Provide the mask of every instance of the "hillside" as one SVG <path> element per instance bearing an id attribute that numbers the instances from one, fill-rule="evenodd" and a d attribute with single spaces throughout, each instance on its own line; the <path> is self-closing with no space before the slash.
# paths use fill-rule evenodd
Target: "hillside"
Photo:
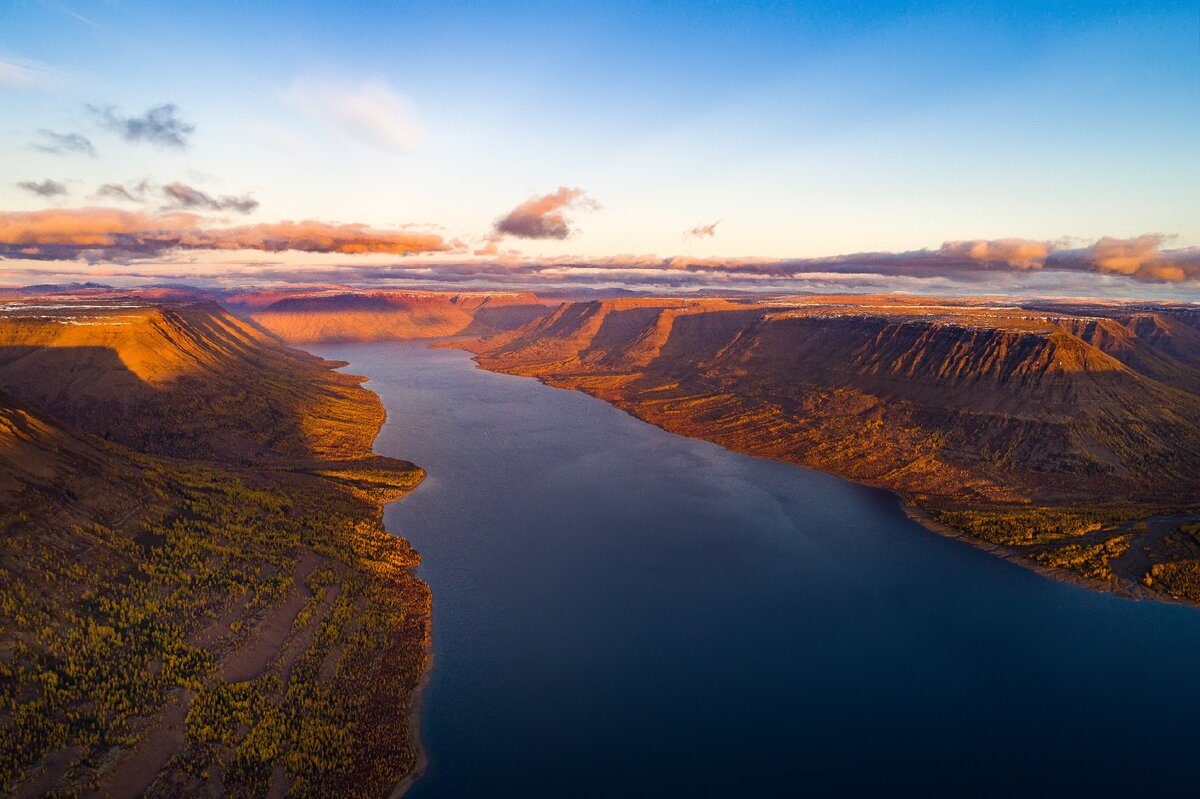
<path id="1" fill-rule="evenodd" d="M 1158 590 L 1200 600 L 1200 584 L 1183 574 L 1200 574 L 1200 547 L 1185 526 L 1200 507 L 1200 397 L 1194 309 L 1187 306 L 1023 307 L 862 297 L 782 297 L 763 300 L 616 300 L 569 304 L 519 330 L 466 343 L 484 368 L 536 377 L 552 385 L 587 391 L 673 432 L 712 440 L 734 449 L 813 467 L 900 492 L 914 509 L 962 534 L 1043 568 L 1065 568 L 1086 581 L 1140 594 Z"/>
<path id="2" fill-rule="evenodd" d="M 222 299 L 230 308 L 286 341 L 294 343 L 369 341 L 442 337 L 456 335 L 488 335 L 516 328 L 546 313 L 549 309 L 533 294 L 513 292 L 424 292 L 389 290 L 364 291 L 345 288 L 316 290 L 279 290 L 228 294 Z"/>
<path id="3" fill-rule="evenodd" d="M 428 648 L 428 588 L 411 574 L 418 555 L 382 528 L 380 504 L 410 491 L 424 475 L 416 466 L 369 451 L 384 414 L 376 397 L 326 362 L 286 348 L 212 304 L 53 299 L 0 303 L 0 529 L 0 753 L 0 785 L 15 796 L 331 795 L 384 796 L 417 766 L 417 744 L 410 719 Z"/>

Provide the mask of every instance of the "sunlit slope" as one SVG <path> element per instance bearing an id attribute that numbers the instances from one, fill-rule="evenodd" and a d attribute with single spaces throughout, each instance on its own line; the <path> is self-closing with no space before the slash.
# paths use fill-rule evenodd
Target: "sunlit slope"
<path id="1" fill-rule="evenodd" d="M 914 298 L 799 296 L 758 300 L 642 300 L 569 304 L 517 331 L 465 343 L 485 368 L 536 377 L 555 386 L 585 390 L 673 432 L 712 440 L 738 450 L 822 469 L 901 492 L 911 506 L 951 531 L 1056 576 L 1134 596 L 1174 597 L 1200 603 L 1200 398 L 1192 389 L 1200 383 L 1195 306 L 1050 305 L 993 306 L 982 300 L 942 301 Z"/>
<path id="2" fill-rule="evenodd" d="M 318 358 L 290 349 L 210 302 L 90 308 L 78 303 L 30 304 L 0 310 L 0 388 L 56 416 L 64 422 L 143 451 L 212 459 L 316 456 L 346 458 L 366 455 L 384 413 L 376 397 L 360 387 L 361 378 L 336 373 Z"/>
<path id="3" fill-rule="evenodd" d="M 384 417 L 377 397 L 321 360 L 287 348 L 211 304 L 91 301 L 19 302 L 0 305 L 0 649 L 0 793 L 16 795 L 188 796 L 195 795 L 386 796 L 416 765 L 418 751 L 411 720 L 428 647 L 429 589 L 413 574 L 417 553 L 382 527 L 380 504 L 412 490 L 424 473 L 410 463 L 371 454 L 370 445 Z"/>
<path id="4" fill-rule="evenodd" d="M 532 294 L 511 292 L 475 293 L 336 290 L 332 291 L 230 295 L 226 301 L 240 313 L 286 341 L 295 343 L 365 341 L 431 338 L 463 334 L 488 335 L 518 327 L 546 313 L 548 309 Z"/>
<path id="5" fill-rule="evenodd" d="M 1111 499 L 1170 501 L 1200 497 L 1200 398 L 1181 388 L 1200 375 L 1158 340 L 1121 328 L 1143 356 L 1123 360 L 1070 331 L 1073 320 L 1022 310 L 951 306 L 935 310 L 887 307 L 883 302 L 846 307 L 758 305 L 700 301 L 689 303 L 583 303 L 561 307 L 554 315 L 521 330 L 475 344 L 484 367 L 537 376 L 554 384 L 584 388 L 673 430 L 712 438 L 733 447 L 824 468 L 913 494 L 998 501 Z M 1171 383 L 1137 372 L 1136 364 L 1171 360 Z"/>

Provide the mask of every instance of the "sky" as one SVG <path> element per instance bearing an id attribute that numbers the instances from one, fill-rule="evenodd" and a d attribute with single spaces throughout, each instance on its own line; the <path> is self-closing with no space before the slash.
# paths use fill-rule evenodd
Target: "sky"
<path id="1" fill-rule="evenodd" d="M 1200 2 L 463 3 L 139 2 L 120 0 L 4 0 L 0 19 L 0 285 L 87 278 L 106 281 L 440 283 L 478 287 L 572 283 L 639 287 L 1036 293 L 1200 299 Z"/>

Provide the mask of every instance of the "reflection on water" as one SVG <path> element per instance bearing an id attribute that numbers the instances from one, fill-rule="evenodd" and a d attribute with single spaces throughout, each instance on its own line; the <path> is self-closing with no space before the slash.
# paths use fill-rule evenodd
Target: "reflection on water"
<path id="1" fill-rule="evenodd" d="M 320 346 L 318 354 L 352 362 L 347 370 L 368 375 L 390 414 L 375 449 L 421 464 L 430 475 L 416 493 L 387 509 L 388 528 L 406 536 L 424 556 L 420 574 L 433 588 L 435 663 L 421 725 L 430 766 L 410 797 L 595 797 L 863 795 L 997 795 L 1194 789 L 1200 768 L 1192 735 L 1200 706 L 1200 612 L 1185 607 L 1131 602 L 1054 582 L 927 531 L 907 519 L 893 496 L 795 467 L 727 452 L 714 445 L 669 435 L 587 396 L 476 369 L 466 354 L 405 343 Z"/>

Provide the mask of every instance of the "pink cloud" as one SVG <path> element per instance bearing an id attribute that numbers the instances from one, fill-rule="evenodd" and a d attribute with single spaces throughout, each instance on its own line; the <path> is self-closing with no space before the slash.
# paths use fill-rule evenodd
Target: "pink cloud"
<path id="1" fill-rule="evenodd" d="M 529 239 L 567 239 L 572 233 L 569 221 L 563 212 L 569 209 L 584 210 L 596 210 L 599 206 L 595 201 L 587 197 L 585 192 L 578 188 L 560 187 L 556 192 L 531 199 L 521 204 L 495 222 L 495 231 L 500 234 Z"/>
<path id="2" fill-rule="evenodd" d="M 80 258 L 115 260 L 152 257 L 176 250 L 224 250 L 247 249 L 275 252 L 291 250 L 315 253 L 384 253 L 398 255 L 452 251 L 458 244 L 433 233 L 404 230 L 380 230 L 361 224 L 335 224 L 311 220 L 224 227 L 207 227 L 198 215 L 182 212 L 151 214 L 108 208 L 76 208 L 21 212 L 0 212 L 0 258 L 21 258 L 39 260 L 72 260 Z"/>

